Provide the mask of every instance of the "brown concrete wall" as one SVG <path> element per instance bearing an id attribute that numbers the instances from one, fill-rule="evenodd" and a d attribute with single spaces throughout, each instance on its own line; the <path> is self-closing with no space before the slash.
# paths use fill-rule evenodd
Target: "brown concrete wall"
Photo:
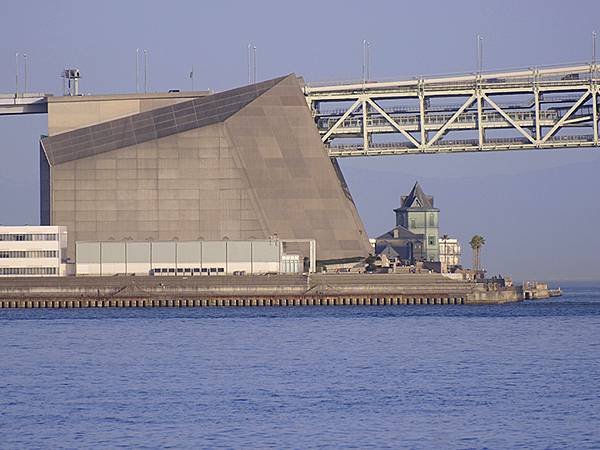
<path id="1" fill-rule="evenodd" d="M 246 239 L 267 237 L 257 216 L 248 183 L 241 169 L 236 166 L 223 125 L 217 124 L 133 146 L 58 165 L 52 168 L 52 223 L 66 224 L 69 231 L 69 257 L 74 258 L 75 240 L 147 240 Z"/>
<path id="2" fill-rule="evenodd" d="M 93 155 L 56 164 L 51 167 L 51 223 L 68 226 L 69 236 L 69 257 L 73 259 L 77 240 L 131 240 L 262 239 L 275 234 L 282 239 L 312 238 L 317 240 L 317 257 L 321 259 L 347 258 L 367 255 L 371 249 L 368 238 L 354 204 L 324 149 L 296 78 L 290 75 L 223 121 L 130 146 L 94 154 L 88 147 L 81 150 Z"/>

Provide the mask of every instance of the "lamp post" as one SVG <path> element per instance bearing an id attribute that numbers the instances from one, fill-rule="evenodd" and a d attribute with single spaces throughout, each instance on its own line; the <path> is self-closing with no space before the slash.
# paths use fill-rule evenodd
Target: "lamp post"
<path id="1" fill-rule="evenodd" d="M 15 76 L 15 97 L 19 96 L 18 95 L 19 75 L 19 66 L 18 62 L 19 54 L 17 51 L 15 54 L 15 71 L 16 69 Z"/>
<path id="2" fill-rule="evenodd" d="M 143 52 L 144 54 L 144 93 L 147 93 L 147 80 L 148 60 L 148 50 L 146 49 L 145 48 Z"/>
<path id="3" fill-rule="evenodd" d="M 363 64 L 362 68 L 363 76 L 363 85 L 369 80 L 370 76 L 370 42 L 365 39 L 363 41 Z"/>
<path id="4" fill-rule="evenodd" d="M 250 42 L 247 46 L 247 84 L 250 85 L 251 83 L 251 51 L 252 45 Z"/>
<path id="5" fill-rule="evenodd" d="M 483 36 L 482 36 L 478 34 L 477 37 L 477 52 L 478 68 L 478 72 L 480 75 L 483 69 Z"/>
<path id="6" fill-rule="evenodd" d="M 596 31 L 593 31 L 592 34 L 592 64 L 595 65 L 596 63 L 596 41 L 597 35 Z"/>
<path id="7" fill-rule="evenodd" d="M 257 47 L 255 46 L 253 46 L 253 83 L 255 84 L 257 80 Z"/>
<path id="8" fill-rule="evenodd" d="M 26 94 L 28 90 L 28 56 L 25 52 L 23 55 L 24 63 L 24 87 L 23 94 Z"/>

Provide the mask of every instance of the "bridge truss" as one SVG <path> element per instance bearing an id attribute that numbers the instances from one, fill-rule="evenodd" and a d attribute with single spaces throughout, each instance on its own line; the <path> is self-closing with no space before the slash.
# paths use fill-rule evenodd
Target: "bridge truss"
<path id="1" fill-rule="evenodd" d="M 598 120 L 599 64 L 583 65 L 506 72 L 486 73 L 434 78 L 419 78 L 396 82 L 365 82 L 329 85 L 305 85 L 304 92 L 322 138 L 331 156 L 336 157 L 439 153 L 566 148 L 573 147 L 597 147 L 599 139 Z"/>

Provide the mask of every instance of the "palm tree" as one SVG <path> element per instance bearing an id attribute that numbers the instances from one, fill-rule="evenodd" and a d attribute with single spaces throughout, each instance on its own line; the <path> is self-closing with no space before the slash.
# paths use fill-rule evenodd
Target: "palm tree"
<path id="1" fill-rule="evenodd" d="M 471 239 L 469 243 L 473 251 L 473 270 L 477 271 L 481 270 L 481 266 L 480 255 L 481 249 L 485 243 L 485 237 L 478 235 L 474 235 Z"/>

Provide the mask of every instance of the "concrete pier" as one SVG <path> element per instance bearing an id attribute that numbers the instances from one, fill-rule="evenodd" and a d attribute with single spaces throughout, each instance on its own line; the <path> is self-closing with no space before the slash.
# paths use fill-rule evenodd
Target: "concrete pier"
<path id="1" fill-rule="evenodd" d="M 477 284 L 450 280 L 438 275 L 404 274 L 346 274 L 332 275 L 307 275 L 180 277 L 105 277 L 9 278 L 0 280 L 0 308 L 148 308 L 215 307 L 290 307 L 313 306 L 382 306 L 491 304 L 518 301 L 522 299 L 518 289 L 500 291 L 487 291 Z"/>

